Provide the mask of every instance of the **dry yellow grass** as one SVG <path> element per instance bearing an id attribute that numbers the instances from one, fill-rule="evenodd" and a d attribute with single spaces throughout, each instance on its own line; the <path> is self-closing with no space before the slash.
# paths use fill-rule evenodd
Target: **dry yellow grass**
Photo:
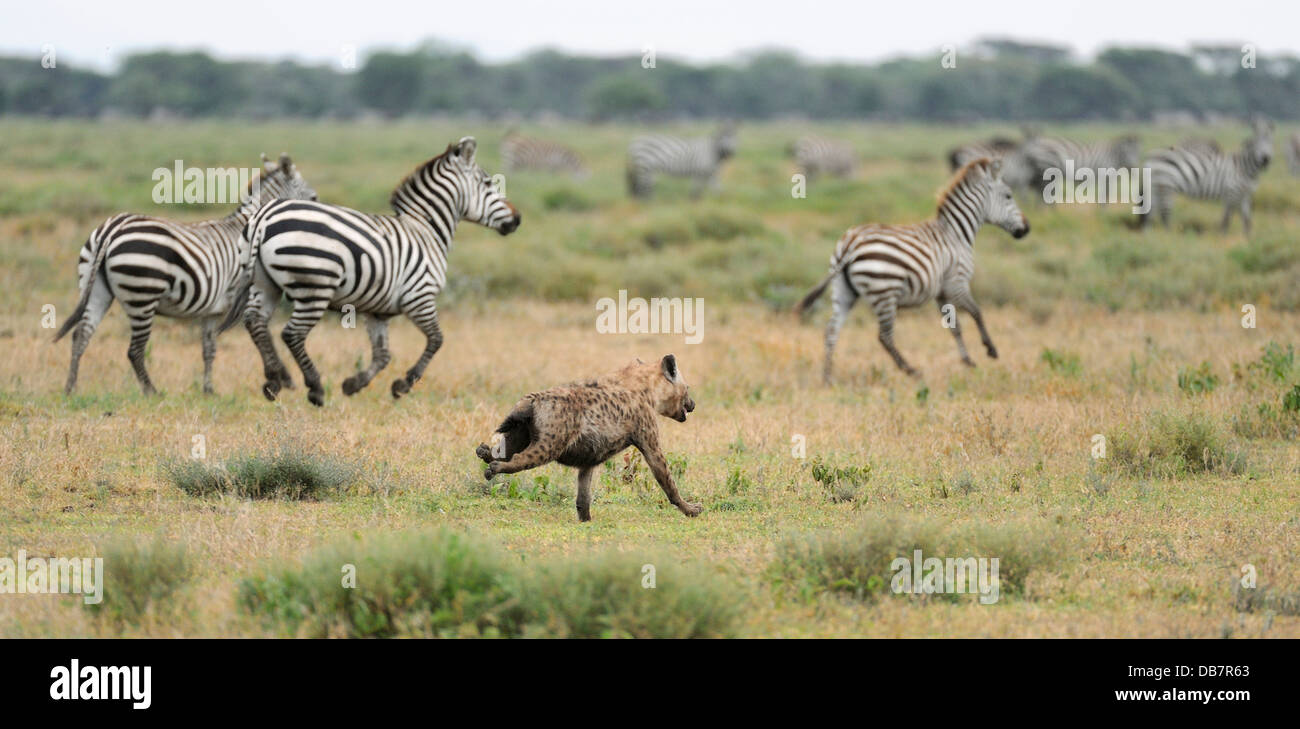
<path id="1" fill-rule="evenodd" d="M 1233 415 L 1275 395 L 1230 375 L 1234 366 L 1256 361 L 1265 341 L 1300 342 L 1300 315 L 1266 312 L 1257 330 L 1242 329 L 1236 312 L 1111 313 L 1066 303 L 1039 315 L 989 307 L 985 314 L 1003 359 L 962 368 L 949 335 L 929 308 L 901 317 L 898 346 L 924 373 L 929 398 L 918 402 L 918 385 L 892 369 L 865 311 L 857 310 L 841 341 L 834 387 L 820 385 L 822 316 L 807 325 L 757 307 L 706 303 L 703 343 L 684 345 L 681 335 L 598 335 L 593 307 L 518 302 L 445 311 L 446 344 L 410 397 L 394 403 L 386 385 L 416 357 L 423 340 L 408 322 L 393 326 L 394 363 L 368 390 L 346 399 L 338 386 L 369 351 L 363 329 L 345 330 L 335 316 L 323 321 L 307 342 L 327 381 L 326 407 L 309 406 L 300 386 L 272 405 L 259 395 L 260 364 L 243 330 L 220 339 L 214 397 L 201 396 L 198 330 L 166 321 L 155 328 L 149 364 L 163 397 L 143 398 L 125 361 L 126 324 L 115 307 L 83 360 L 78 398 L 61 395 L 69 352 L 25 313 L 0 317 L 0 432 L 0 554 L 89 555 L 113 536 L 161 532 L 188 545 L 200 560 L 199 577 L 176 609 L 124 634 L 205 636 L 260 634 L 261 629 L 234 608 L 238 578 L 271 561 L 291 562 L 320 543 L 358 532 L 438 524 L 478 530 L 527 555 L 581 554 L 599 545 L 622 549 L 664 548 L 687 559 L 711 562 L 746 585 L 750 595 L 742 633 L 781 636 L 1300 636 L 1300 618 L 1236 612 L 1230 587 L 1246 563 L 1256 566 L 1261 584 L 1296 590 L 1300 455 L 1293 442 L 1237 439 L 1250 461 L 1245 474 L 1147 480 L 1099 471 L 1090 462 L 1091 435 L 1140 424 L 1153 412 L 1200 412 L 1227 427 Z M 573 472 L 554 465 L 522 476 L 548 475 L 553 496 L 533 499 L 481 493 L 481 466 L 472 453 L 518 396 L 533 390 L 668 352 L 677 354 L 699 408 L 685 424 L 662 422 L 666 451 L 687 461 L 682 493 L 707 507 L 699 519 L 683 519 L 650 484 L 598 476 L 592 524 L 577 524 L 572 504 Z M 998 605 L 919 603 L 901 596 L 866 605 L 827 597 L 804 601 L 771 587 L 764 575 L 775 542 L 791 532 L 848 526 L 867 512 L 927 515 L 958 524 L 1026 518 L 1063 522 L 1079 530 L 1084 542 L 1061 569 L 1033 577 L 1028 597 L 1004 598 Z M 205 436 L 208 459 L 219 460 L 277 442 L 305 443 L 389 473 L 341 497 L 317 502 L 206 500 L 186 496 L 160 474 L 159 463 L 189 456 L 194 435 Z M 0 635 L 119 635 L 123 629 L 89 619 L 73 598 L 0 595 Z M 808 454 L 840 465 L 871 463 L 872 477 L 854 503 L 833 503 L 790 448 L 795 435 L 805 436 Z M 1192 397 L 1175 385 L 1179 369 L 1205 360 L 1225 380 L 1212 394 Z M 1045 347 L 1079 355 L 1078 375 L 1055 373 L 1039 359 Z"/>

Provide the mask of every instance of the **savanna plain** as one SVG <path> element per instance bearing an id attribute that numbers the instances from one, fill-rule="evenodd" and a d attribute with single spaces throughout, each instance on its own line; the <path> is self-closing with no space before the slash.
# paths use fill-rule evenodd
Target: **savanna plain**
<path id="1" fill-rule="evenodd" d="M 899 373 L 877 342 L 875 319 L 859 305 L 840 338 L 833 384 L 820 382 L 826 300 L 803 322 L 789 310 L 823 276 L 834 241 L 849 225 L 915 221 L 932 216 L 950 147 L 1013 128 L 780 123 L 744 124 L 718 189 L 692 201 L 686 183 L 662 182 L 653 201 L 630 200 L 624 188 L 624 146 L 641 126 L 523 125 L 522 132 L 571 144 L 588 159 L 589 178 L 513 173 L 505 186 L 524 223 L 508 238 L 464 222 L 450 254 L 449 286 L 438 302 L 446 342 L 409 396 L 394 402 L 387 385 L 417 357 L 424 339 L 408 321 L 392 324 L 393 364 L 366 390 L 346 398 L 340 382 L 370 357 L 365 330 L 328 315 L 306 342 L 326 381 L 326 406 L 314 408 L 299 387 L 265 401 L 257 352 L 241 327 L 219 339 L 213 396 L 202 394 L 199 330 L 191 322 L 158 321 L 147 359 L 161 396 L 142 396 L 126 358 L 128 326 L 113 306 L 83 358 L 77 392 L 64 395 L 69 343 L 52 344 L 47 305 L 59 321 L 75 307 L 77 251 L 94 225 L 122 210 L 195 221 L 227 214 L 230 205 L 154 205 L 154 168 L 256 166 L 259 153 L 288 152 L 324 201 L 385 213 L 389 192 L 412 168 L 467 133 L 480 139 L 479 163 L 495 174 L 504 125 L 473 121 L 282 123 L 5 122 L 0 122 L 0 556 L 104 556 L 105 601 L 91 608 L 77 596 L 0 594 L 0 636 L 209 636 L 1300 637 L 1300 363 L 1300 184 L 1279 157 L 1261 179 L 1252 234 L 1218 231 L 1218 206 L 1178 200 L 1171 229 L 1132 230 L 1127 205 L 1049 205 L 1019 196 L 1034 230 L 1021 240 L 988 226 L 977 237 L 974 288 L 1001 358 L 986 358 L 971 321 L 961 322 L 977 368 L 964 368 L 933 304 L 901 314 L 895 341 L 923 379 Z M 705 511 L 687 519 L 668 504 L 638 456 L 616 458 L 596 473 L 592 523 L 576 522 L 574 472 L 554 464 L 487 483 L 473 451 L 523 394 L 669 353 L 676 355 L 697 406 L 685 424 L 661 419 L 663 442 L 680 491 Z M 889 562 L 918 550 L 932 557 L 1000 557 L 1000 600 L 985 606 L 972 595 L 893 595 Z M 688 345 L 683 334 L 607 334 L 596 331 L 597 300 L 627 296 L 703 298 L 702 342 Z M 812 179 L 803 198 L 794 196 L 786 144 L 809 131 L 853 143 L 862 160 L 853 180 Z M 1047 129 L 1091 140 L 1137 131 L 1146 149 L 1178 141 L 1188 130 L 1102 124 Z M 1207 132 L 1235 150 L 1246 130 L 1225 125 Z"/>

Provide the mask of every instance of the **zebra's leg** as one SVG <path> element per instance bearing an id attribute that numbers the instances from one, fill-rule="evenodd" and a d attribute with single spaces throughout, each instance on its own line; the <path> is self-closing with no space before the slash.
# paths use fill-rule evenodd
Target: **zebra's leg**
<path id="1" fill-rule="evenodd" d="M 420 357 L 403 378 L 395 380 L 390 388 L 394 398 L 399 398 L 408 393 L 412 385 L 421 378 L 427 366 L 443 343 L 443 336 L 438 323 L 436 304 L 430 299 L 428 305 L 421 310 L 407 311 L 406 315 L 426 335 L 426 346 Z"/>
<path id="2" fill-rule="evenodd" d="M 1243 223 L 1244 233 L 1249 236 L 1252 226 L 1252 198 L 1248 196 L 1243 198 L 1240 204 L 1240 211 Z"/>
<path id="3" fill-rule="evenodd" d="M 327 308 L 327 301 L 320 299 L 307 300 L 294 300 L 290 320 L 281 333 L 282 339 L 294 357 L 303 375 L 305 385 L 308 390 L 308 401 L 317 406 L 324 406 L 323 389 L 318 371 L 305 349 L 305 341 L 310 331 L 319 321 Z"/>
<path id="4" fill-rule="evenodd" d="M 267 400 L 275 400 L 281 388 L 293 389 L 293 381 L 287 369 L 278 356 L 269 329 L 269 324 L 273 311 L 275 301 L 279 299 L 280 292 L 259 268 L 249 294 L 249 299 L 244 312 L 244 323 L 263 361 L 265 380 L 262 391 Z"/>
<path id="5" fill-rule="evenodd" d="M 212 372 L 216 349 L 216 329 L 221 317 L 205 317 L 202 321 L 202 349 L 204 365 L 203 390 L 204 394 L 212 394 L 214 390 L 212 380 Z"/>
<path id="6" fill-rule="evenodd" d="M 372 359 L 369 366 L 343 381 L 342 388 L 344 394 L 350 396 L 367 386 L 379 372 L 385 368 L 392 359 L 388 347 L 388 316 L 367 315 L 366 327 L 372 346 Z"/>
<path id="7" fill-rule="evenodd" d="M 1174 193 L 1172 188 L 1156 188 L 1156 198 L 1154 202 L 1156 208 L 1159 215 L 1162 226 L 1167 230 L 1170 226 L 1170 222 Z"/>
<path id="8" fill-rule="evenodd" d="M 141 308 L 132 307 L 128 312 L 131 329 L 131 336 L 128 348 L 127 355 L 143 391 L 147 395 L 153 395 L 157 392 L 148 374 L 145 362 L 145 355 L 153 321 L 157 307 L 157 302 L 153 301 Z"/>
<path id="9" fill-rule="evenodd" d="M 963 289 L 960 293 L 953 297 L 953 301 L 961 309 L 967 312 L 975 321 L 988 356 L 993 359 L 998 359 L 998 353 L 985 326 L 981 311 L 968 289 Z"/>
<path id="10" fill-rule="evenodd" d="M 833 352 L 841 330 L 847 318 L 849 312 L 858 299 L 857 293 L 845 279 L 843 275 L 835 276 L 832 285 L 832 307 L 831 317 L 825 331 L 825 356 L 823 374 L 823 383 L 830 386 L 831 381 Z"/>
<path id="11" fill-rule="evenodd" d="M 94 286 L 81 320 L 72 332 L 71 357 L 69 372 L 65 385 L 65 393 L 70 394 L 75 388 L 78 378 L 79 362 L 85 351 L 92 336 L 113 301 L 113 296 L 107 284 L 100 275 L 87 285 Z"/>
<path id="12" fill-rule="evenodd" d="M 1225 206 L 1225 208 L 1221 223 L 1221 232 L 1227 233 L 1230 227 L 1231 220 L 1234 210 L 1234 202 L 1228 202 Z"/>
<path id="13" fill-rule="evenodd" d="M 963 339 L 959 318 L 955 307 L 951 310 L 952 322 L 951 330 L 957 346 L 962 362 L 969 367 L 975 367 L 975 363 L 970 358 Z M 947 317 L 950 313 L 943 310 L 952 305 L 948 298 L 940 296 L 935 299 L 942 316 Z"/>
<path id="14" fill-rule="evenodd" d="M 906 374 L 916 378 L 920 377 L 920 372 L 906 362 L 895 346 L 893 340 L 893 332 L 897 309 L 896 296 L 895 292 L 887 292 L 883 297 L 873 302 L 873 309 L 878 320 L 879 328 L 878 339 L 900 369 Z"/>

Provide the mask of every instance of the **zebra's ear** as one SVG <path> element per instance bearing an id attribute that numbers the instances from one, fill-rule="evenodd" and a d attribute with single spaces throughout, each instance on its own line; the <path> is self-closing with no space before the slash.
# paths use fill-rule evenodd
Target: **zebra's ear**
<path id="1" fill-rule="evenodd" d="M 999 158 L 991 161 L 989 165 L 989 170 L 990 176 L 996 179 L 1000 178 L 1002 170 L 1002 160 Z"/>
<path id="2" fill-rule="evenodd" d="M 453 148 L 453 154 L 459 158 L 467 165 L 473 165 L 475 161 L 477 143 L 474 137 L 468 136 L 461 139 Z"/>
<path id="3" fill-rule="evenodd" d="M 282 171 L 287 174 L 292 171 L 293 164 L 290 156 L 286 153 L 282 153 L 279 159 L 279 166 Z"/>

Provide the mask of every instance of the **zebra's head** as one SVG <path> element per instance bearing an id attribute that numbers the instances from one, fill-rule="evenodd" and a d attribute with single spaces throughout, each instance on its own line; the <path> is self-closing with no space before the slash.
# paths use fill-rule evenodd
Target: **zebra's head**
<path id="1" fill-rule="evenodd" d="M 1139 138 L 1135 135 L 1125 135 L 1113 141 L 1113 148 L 1117 167 L 1128 169 L 1138 167 L 1141 159 L 1141 147 Z"/>
<path id="2" fill-rule="evenodd" d="M 521 215 L 487 173 L 475 162 L 477 143 L 474 137 L 465 137 L 457 142 L 449 145 L 444 153 L 420 169 L 394 193 L 394 206 L 397 207 L 399 195 L 413 188 L 428 206 L 431 202 L 429 196 L 441 197 L 450 186 L 452 201 L 459 218 L 483 225 L 505 235 L 514 232 L 520 225 Z M 445 205 L 445 201 L 439 201 L 437 206 Z"/>
<path id="3" fill-rule="evenodd" d="M 260 204 L 279 199 L 318 200 L 317 192 L 309 186 L 296 167 L 287 153 L 281 155 L 277 161 L 271 161 L 264 152 L 261 157 L 262 169 L 259 180 L 250 187 L 250 196 L 260 197 Z"/>
<path id="4" fill-rule="evenodd" d="M 992 161 L 980 160 L 985 177 L 987 189 L 983 222 L 994 224 L 1008 232 L 1018 239 L 1028 234 L 1030 227 L 1028 222 L 1016 203 L 1011 189 L 1001 177 L 1002 163 L 1001 159 Z"/>
<path id="5" fill-rule="evenodd" d="M 1272 122 L 1266 118 L 1257 116 L 1252 121 L 1252 136 L 1244 143 L 1243 147 L 1250 159 L 1257 168 L 1261 170 L 1267 166 L 1271 160 L 1273 150 L 1272 137 L 1274 126 Z"/>
<path id="6" fill-rule="evenodd" d="M 714 147 L 719 161 L 725 160 L 733 156 L 736 152 L 737 142 L 736 138 L 737 128 L 735 122 L 726 122 L 713 136 Z"/>

